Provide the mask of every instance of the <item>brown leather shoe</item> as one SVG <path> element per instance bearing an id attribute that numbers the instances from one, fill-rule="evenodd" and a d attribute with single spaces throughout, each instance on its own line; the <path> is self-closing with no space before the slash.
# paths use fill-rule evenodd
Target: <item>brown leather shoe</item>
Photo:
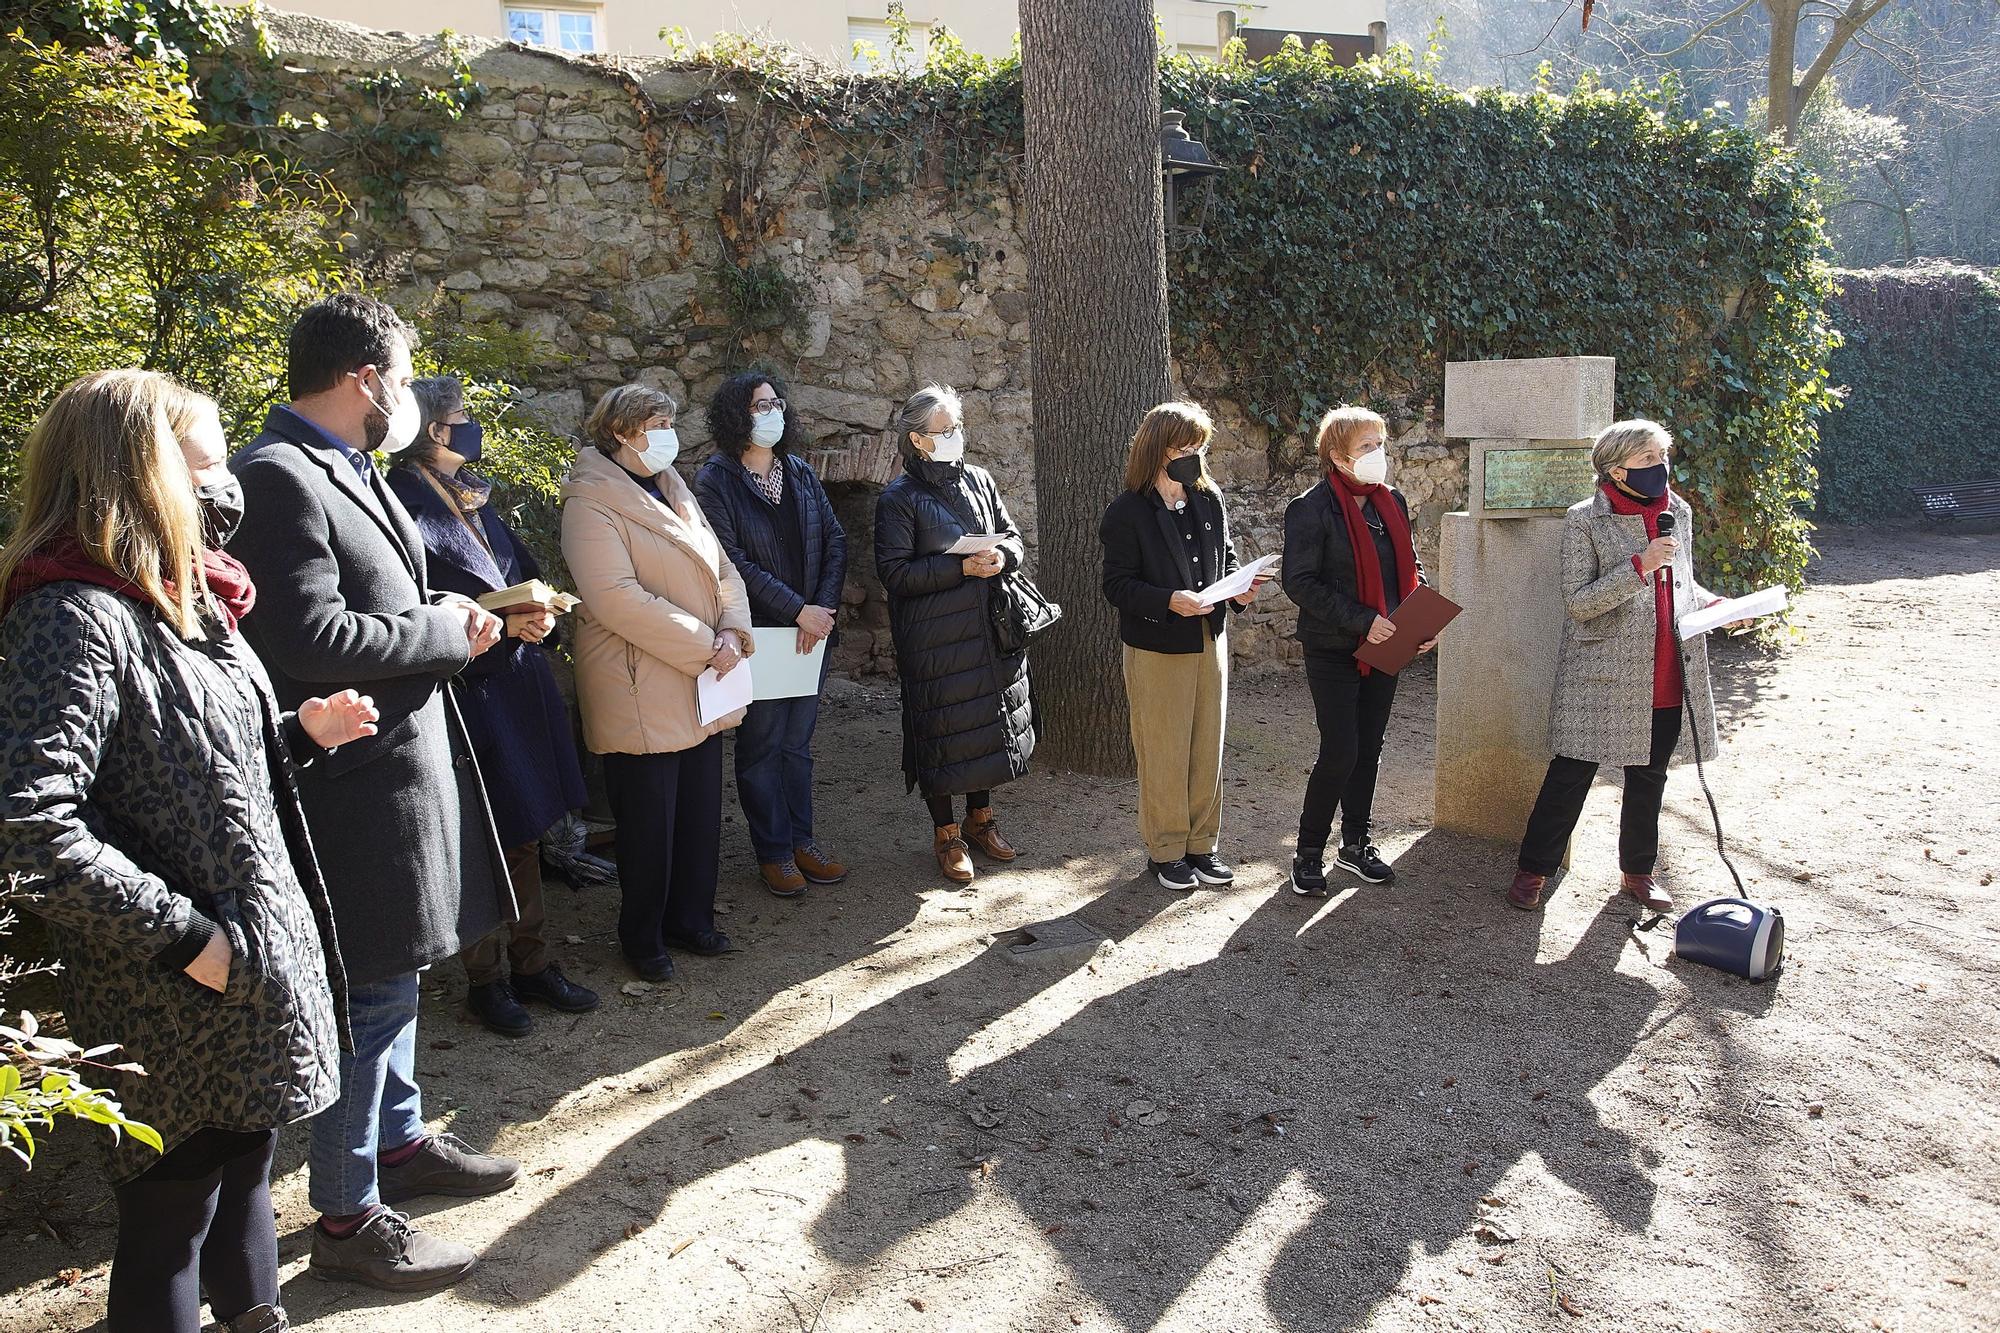
<path id="1" fill-rule="evenodd" d="M 997 823 L 989 807 L 968 812 L 963 834 L 964 840 L 995 861 L 1010 862 L 1017 858 L 1017 852 L 998 834 Z"/>
<path id="2" fill-rule="evenodd" d="M 1662 913 L 1672 910 L 1673 904 L 1670 896 L 1651 875 L 1621 874 L 1621 893 L 1637 901 L 1650 911 Z"/>
<path id="3" fill-rule="evenodd" d="M 789 860 L 779 863 L 760 863 L 760 874 L 768 889 L 776 896 L 783 898 L 798 896 L 806 891 L 807 883 L 798 866 Z"/>
<path id="4" fill-rule="evenodd" d="M 794 849 L 794 863 L 805 879 L 814 884 L 826 885 L 839 883 L 849 875 L 849 867 L 829 857 L 813 842 Z"/>
<path id="5" fill-rule="evenodd" d="M 959 883 L 971 883 L 975 873 L 966 843 L 960 835 L 961 831 L 958 823 L 935 828 L 934 851 L 940 870 L 947 879 Z"/>
<path id="6" fill-rule="evenodd" d="M 1533 910 L 1540 905 L 1542 893 L 1547 881 L 1546 876 L 1522 870 L 1517 872 L 1506 895 L 1509 905 L 1524 911 Z"/>

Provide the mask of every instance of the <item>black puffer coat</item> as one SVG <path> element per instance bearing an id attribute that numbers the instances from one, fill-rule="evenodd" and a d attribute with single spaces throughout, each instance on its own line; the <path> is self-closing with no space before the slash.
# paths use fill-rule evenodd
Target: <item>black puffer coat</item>
<path id="1" fill-rule="evenodd" d="M 917 458 L 878 497 L 875 527 L 876 564 L 888 596 L 902 694 L 905 782 L 931 797 L 985 791 L 1025 774 L 1035 741 L 1026 653 L 999 656 L 992 637 L 987 603 L 996 580 L 965 577 L 961 557 L 941 554 L 966 533 L 1005 533 L 1000 549 L 1008 571 L 1019 567 L 1025 557 L 1021 538 L 989 473 L 975 466 L 938 464 Z"/>
<path id="2" fill-rule="evenodd" d="M 343 982 L 329 905 L 287 756 L 325 762 L 291 714 L 280 714 L 262 665 L 235 634 L 205 642 L 185 642 L 145 605 L 104 588 L 57 581 L 20 596 L 0 624 L 0 698 L 0 891 L 47 922 L 60 959 L 63 1005 L 74 1041 L 122 1044 L 117 1060 L 140 1063 L 146 1076 L 90 1069 L 91 1080 L 112 1089 L 127 1115 L 158 1130 L 168 1151 L 203 1127 L 248 1131 L 273 1128 L 315 1114 L 337 1097 Z M 216 929 L 226 933 L 232 954 L 226 990 L 210 991 L 181 970 Z M 159 1158 L 128 1135 L 109 1150 L 112 1182 L 129 1180 Z"/>

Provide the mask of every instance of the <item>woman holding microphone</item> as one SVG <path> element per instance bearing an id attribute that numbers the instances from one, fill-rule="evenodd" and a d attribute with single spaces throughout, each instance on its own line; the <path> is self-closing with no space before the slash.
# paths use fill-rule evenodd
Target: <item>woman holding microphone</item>
<path id="1" fill-rule="evenodd" d="M 1704 639 L 1676 643 L 1675 612 L 1686 614 L 1717 600 L 1693 579 L 1691 509 L 1667 484 L 1672 436 L 1657 422 L 1640 419 L 1615 423 L 1596 436 L 1592 456 L 1600 490 L 1567 510 L 1563 540 L 1563 594 L 1568 614 L 1559 647 L 1550 734 L 1553 757 L 1525 831 L 1507 902 L 1524 911 L 1539 906 L 1547 878 L 1558 869 L 1599 765 L 1616 764 L 1625 772 L 1619 848 L 1622 892 L 1654 912 L 1671 910 L 1672 899 L 1653 877 L 1658 848 L 1658 824 L 1668 764 L 1681 738 L 1684 699 L 1693 715 L 1700 753 L 1715 754 L 1716 730 Z"/>
<path id="2" fill-rule="evenodd" d="M 1383 643 L 1395 630 L 1389 618 L 1425 577 L 1412 540 L 1406 499 L 1386 482 L 1385 419 L 1364 407 L 1342 406 L 1326 412 L 1318 426 L 1316 446 L 1327 477 L 1290 503 L 1286 511 L 1282 587 L 1300 609 L 1296 636 L 1305 648 L 1305 669 L 1321 741 L 1305 792 L 1291 882 L 1298 894 L 1325 894 L 1324 856 L 1337 806 L 1341 817 L 1341 843 L 1334 863 L 1369 883 L 1389 883 L 1395 875 L 1368 838 L 1379 761 L 1397 682 L 1396 675 L 1374 670 L 1353 655 L 1362 643 Z M 1420 645 L 1419 652 L 1430 652 L 1435 640 Z"/>
<path id="3" fill-rule="evenodd" d="M 1227 612 L 1200 600 L 1196 593 L 1237 569 L 1237 560 L 1221 495 L 1204 467 L 1213 425 L 1205 410 L 1190 402 L 1169 402 L 1149 411 L 1130 444 L 1124 493 L 1112 501 L 1101 523 L 1104 595 L 1117 608 L 1139 786 L 1139 823 L 1152 874 L 1162 886 L 1183 891 L 1233 882 L 1233 871 L 1217 854 L 1222 802 L 1221 771 L 1228 674 Z M 1255 600 L 1255 587 L 1232 599 L 1235 611 Z"/>

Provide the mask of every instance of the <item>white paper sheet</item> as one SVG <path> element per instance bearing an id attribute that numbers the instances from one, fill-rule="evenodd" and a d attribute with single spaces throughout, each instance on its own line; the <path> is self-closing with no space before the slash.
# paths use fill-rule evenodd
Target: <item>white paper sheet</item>
<path id="1" fill-rule="evenodd" d="M 728 714 L 746 706 L 753 701 L 754 682 L 751 663 L 746 659 L 732 669 L 727 676 L 718 678 L 713 668 L 704 669 L 697 679 L 699 720 L 703 727 Z"/>
<path id="2" fill-rule="evenodd" d="M 1771 586 L 1735 599 L 1727 599 L 1711 607 L 1682 615 L 1679 619 L 1680 637 L 1685 641 L 1722 625 L 1782 612 L 1788 604 L 1788 592 L 1784 586 Z"/>
<path id="3" fill-rule="evenodd" d="M 1248 591 L 1258 576 L 1276 564 L 1279 557 L 1274 555 L 1260 558 L 1240 568 L 1235 572 L 1199 591 L 1195 595 L 1205 605 L 1213 606 Z"/>
<path id="4" fill-rule="evenodd" d="M 809 653 L 800 654 L 795 650 L 799 631 L 796 627 L 760 627 L 752 630 L 756 651 L 753 659 L 756 670 L 753 696 L 756 702 L 817 695 L 820 691 L 821 671 L 828 640 L 821 639 Z"/>
<path id="5" fill-rule="evenodd" d="M 1006 539 L 1005 534 L 966 534 L 942 553 L 948 555 L 965 556 L 995 549 Z"/>

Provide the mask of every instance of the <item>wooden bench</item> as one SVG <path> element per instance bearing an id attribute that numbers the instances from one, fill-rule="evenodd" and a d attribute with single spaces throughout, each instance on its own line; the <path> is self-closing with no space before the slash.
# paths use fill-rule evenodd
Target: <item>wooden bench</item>
<path id="1" fill-rule="evenodd" d="M 1934 521 L 2000 519 L 2000 480 L 1967 483 L 1945 487 L 1910 487 L 1911 492 L 1919 499 L 1925 518 Z"/>

